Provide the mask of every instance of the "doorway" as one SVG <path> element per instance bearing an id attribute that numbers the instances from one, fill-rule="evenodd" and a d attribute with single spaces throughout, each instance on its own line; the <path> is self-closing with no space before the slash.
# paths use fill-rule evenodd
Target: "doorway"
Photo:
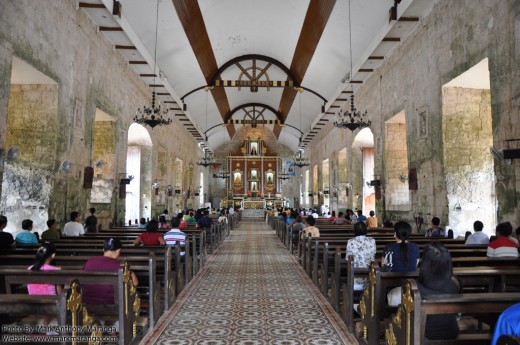
<path id="1" fill-rule="evenodd" d="M 131 179 L 130 184 L 126 186 L 125 207 L 125 220 L 128 225 L 129 220 L 133 223 L 142 217 L 147 218 L 152 217 L 151 212 L 152 180 L 152 152 L 153 144 L 150 136 L 146 128 L 141 125 L 135 123 L 129 126 L 128 135 L 127 162 L 125 176 Z"/>

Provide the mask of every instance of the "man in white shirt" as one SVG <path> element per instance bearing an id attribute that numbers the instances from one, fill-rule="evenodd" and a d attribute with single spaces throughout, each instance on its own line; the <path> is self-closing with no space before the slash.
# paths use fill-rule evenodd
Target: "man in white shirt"
<path id="1" fill-rule="evenodd" d="M 166 208 L 163 213 L 163 214 L 160 215 L 163 216 L 164 216 L 166 221 L 170 221 L 171 219 L 170 214 L 169 216 L 168 211 Z"/>
<path id="2" fill-rule="evenodd" d="M 67 237 L 77 237 L 83 235 L 85 232 L 83 225 L 79 223 L 80 219 L 80 215 L 79 212 L 75 211 L 70 213 L 70 217 L 71 221 L 65 224 L 64 228 L 63 229 L 63 235 Z"/>
<path id="3" fill-rule="evenodd" d="M 473 225 L 474 229 L 475 232 L 466 239 L 465 245 L 485 245 L 489 244 L 489 239 L 488 235 L 482 232 L 483 228 L 483 223 L 480 221 L 475 221 Z"/>
<path id="4" fill-rule="evenodd" d="M 234 214 L 234 209 L 232 205 L 231 208 L 230 206 L 228 212 L 230 216 Z"/>

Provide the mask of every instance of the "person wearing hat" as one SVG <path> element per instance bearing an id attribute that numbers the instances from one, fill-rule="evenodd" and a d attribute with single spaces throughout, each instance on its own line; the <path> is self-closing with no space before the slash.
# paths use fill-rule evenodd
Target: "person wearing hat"
<path id="1" fill-rule="evenodd" d="M 88 271 L 99 271 L 110 272 L 118 270 L 122 263 L 119 259 L 122 249 L 122 243 L 119 239 L 110 237 L 104 241 L 104 251 L 103 256 L 93 257 L 87 260 L 83 267 L 83 270 Z M 104 284 L 96 285 L 91 285 L 85 284 L 82 288 L 82 298 L 85 303 L 98 304 L 114 304 L 114 293 L 113 286 Z M 134 286 L 138 286 L 138 279 L 132 271 L 131 273 L 131 279 Z"/>

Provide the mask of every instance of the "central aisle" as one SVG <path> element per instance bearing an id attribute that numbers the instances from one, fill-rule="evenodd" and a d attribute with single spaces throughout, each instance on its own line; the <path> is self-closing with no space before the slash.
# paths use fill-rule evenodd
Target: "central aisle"
<path id="1" fill-rule="evenodd" d="M 163 316 L 155 329 L 143 339 L 143 343 L 150 344 L 301 344 L 313 345 L 344 344 L 355 344 L 346 327 L 322 296 L 266 223 L 243 220 L 215 253 L 211 256 L 203 270 L 187 287 L 181 294 L 176 304 Z"/>

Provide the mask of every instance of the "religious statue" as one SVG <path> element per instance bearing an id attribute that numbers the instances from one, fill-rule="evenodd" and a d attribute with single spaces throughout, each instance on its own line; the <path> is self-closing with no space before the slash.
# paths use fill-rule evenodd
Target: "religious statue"
<path id="1" fill-rule="evenodd" d="M 239 172 L 235 172 L 234 175 L 234 180 L 233 180 L 235 185 L 241 185 L 241 174 Z"/>

